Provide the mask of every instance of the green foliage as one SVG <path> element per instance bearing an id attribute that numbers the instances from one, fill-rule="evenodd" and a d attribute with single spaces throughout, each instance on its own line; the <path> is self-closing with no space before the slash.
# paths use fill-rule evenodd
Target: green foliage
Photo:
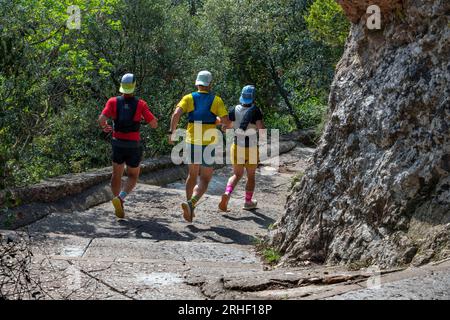
<path id="1" fill-rule="evenodd" d="M 120 76 L 126 72 L 133 72 L 138 78 L 138 96 L 146 100 L 161 126 L 157 131 L 143 125 L 142 136 L 146 146 L 145 157 L 167 154 L 171 148 L 166 141 L 166 133 L 174 107 L 183 95 L 194 90 L 194 80 L 198 70 L 207 69 L 214 73 L 214 91 L 223 98 L 227 106 L 237 105 L 241 87 L 249 83 L 257 85 L 257 104 L 263 109 L 267 128 L 279 128 L 283 133 L 300 128 L 314 127 L 321 123 L 326 110 L 327 97 L 335 66 L 342 50 L 342 42 L 332 43 L 317 35 L 328 35 L 332 29 L 343 31 L 344 25 L 334 6 L 327 4 L 336 13 L 324 13 L 317 8 L 324 1 L 296 0 L 262 0 L 258 1 L 212 0 L 98 0 L 84 1 L 18 0 L 14 1 L 0 0 L 0 145 L 0 190 L 30 184 L 52 176 L 85 171 L 89 169 L 108 165 L 110 161 L 110 137 L 99 130 L 96 121 L 107 99 L 118 94 Z M 71 30 L 66 27 L 68 5 L 78 5 L 81 10 L 81 30 Z M 326 21 L 326 29 L 320 29 L 319 24 Z"/>
<path id="2" fill-rule="evenodd" d="M 266 263 L 270 264 L 274 264 L 278 263 L 281 259 L 282 255 L 279 251 L 269 246 L 263 238 L 254 237 L 253 240 L 253 244 Z M 274 228 L 273 224 L 269 226 L 269 230 Z"/>
<path id="3" fill-rule="evenodd" d="M 231 0 L 210 0 L 205 5 L 205 25 L 204 29 L 213 30 L 221 42 L 221 51 L 227 53 L 228 59 L 224 59 L 229 67 L 226 71 L 227 83 L 235 83 L 236 91 L 235 98 L 242 83 L 251 83 L 256 85 L 258 89 L 257 103 L 261 106 L 266 115 L 273 115 L 271 123 L 272 127 L 282 129 L 286 128 L 286 122 L 278 120 L 281 114 L 289 116 L 289 128 L 304 128 L 309 125 L 303 122 L 298 109 L 305 108 L 304 103 L 311 97 L 319 97 L 323 99 L 323 90 L 328 87 L 332 80 L 335 57 L 323 44 L 310 38 L 304 18 L 308 8 L 309 1 L 287 0 L 277 2 L 270 0 L 236 2 Z M 325 99 L 321 104 L 327 104 Z M 318 57 L 323 59 L 318 62 Z"/>
<path id="4" fill-rule="evenodd" d="M 299 173 L 295 174 L 291 181 L 291 184 L 290 189 L 293 189 L 302 179 L 305 173 L 303 172 L 297 172 Z"/>
<path id="5" fill-rule="evenodd" d="M 281 259 L 281 254 L 276 250 L 272 248 L 267 248 L 262 251 L 262 254 L 266 262 L 270 264 L 274 264 L 278 263 Z"/>
<path id="6" fill-rule="evenodd" d="M 342 47 L 344 44 L 347 37 L 350 25 L 344 14 L 343 9 L 339 6 L 335 0 L 315 0 L 310 9 L 305 19 L 307 23 L 309 31 L 312 33 L 315 38 L 328 44 L 334 47 Z"/>

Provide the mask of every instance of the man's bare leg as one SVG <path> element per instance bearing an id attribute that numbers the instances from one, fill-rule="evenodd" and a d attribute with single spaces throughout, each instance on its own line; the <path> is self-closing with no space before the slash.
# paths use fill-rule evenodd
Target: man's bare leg
<path id="1" fill-rule="evenodd" d="M 214 170 L 214 168 L 210 167 L 204 167 L 202 166 L 200 170 L 200 179 L 199 183 L 195 186 L 193 196 L 194 197 L 198 200 L 204 195 L 208 188 L 210 182 L 212 178 Z"/>
<path id="2" fill-rule="evenodd" d="M 125 164 L 120 165 L 116 163 L 113 163 L 113 170 L 111 180 L 111 189 L 114 197 L 118 196 L 121 190 L 122 184 L 122 177 L 124 172 Z"/>
<path id="3" fill-rule="evenodd" d="M 127 167 L 127 177 L 123 191 L 124 191 L 128 194 L 132 192 L 136 185 L 137 184 L 140 172 L 140 167 L 134 168 Z"/>
<path id="4" fill-rule="evenodd" d="M 194 211 L 195 207 L 197 203 L 207 190 L 213 174 L 214 169 L 207 167 L 199 167 L 200 173 L 200 180 L 198 184 L 193 188 L 193 192 L 191 192 L 186 189 L 188 200 L 187 202 L 182 203 L 183 216 L 186 221 L 191 222 L 195 216 Z M 190 187 L 193 183 L 193 179 L 192 175 L 198 176 L 198 172 L 194 168 L 190 172 L 191 180 L 189 180 Z M 189 194 L 191 196 L 189 199 Z"/>
<path id="5" fill-rule="evenodd" d="M 124 164 L 118 165 L 120 164 L 113 163 L 113 171 L 111 181 L 111 187 L 114 198 L 112 199 L 112 203 L 115 209 L 115 215 L 120 219 L 124 218 L 124 211 L 123 207 L 122 200 L 120 200 L 119 195 L 121 191 L 122 185 L 122 178 L 125 166 Z"/>
<path id="6" fill-rule="evenodd" d="M 112 202 L 115 209 L 115 214 L 119 219 L 123 219 L 125 215 L 123 203 L 126 195 L 132 192 L 136 185 L 139 177 L 140 171 L 140 167 L 135 168 L 127 167 L 127 178 L 122 190 L 121 188 L 121 180 L 124 170 L 124 165 L 113 165 L 112 188 L 114 196 Z"/>
<path id="7" fill-rule="evenodd" d="M 189 168 L 188 176 L 186 180 L 186 194 L 187 200 L 191 199 L 193 195 L 195 186 L 197 185 L 197 182 L 200 170 L 200 165 L 196 164 L 191 164 L 187 167 Z"/>

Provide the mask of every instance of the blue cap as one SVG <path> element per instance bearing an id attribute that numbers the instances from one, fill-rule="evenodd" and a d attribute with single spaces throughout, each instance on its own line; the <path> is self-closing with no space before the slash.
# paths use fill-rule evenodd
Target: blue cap
<path id="1" fill-rule="evenodd" d="M 243 88 L 240 99 L 240 103 L 245 104 L 251 104 L 254 102 L 256 94 L 256 88 L 252 85 L 248 85 Z"/>

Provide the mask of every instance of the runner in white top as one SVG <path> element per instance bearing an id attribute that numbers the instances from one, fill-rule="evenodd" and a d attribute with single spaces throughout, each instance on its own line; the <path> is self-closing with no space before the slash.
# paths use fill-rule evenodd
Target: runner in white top
<path id="1" fill-rule="evenodd" d="M 235 187 L 243 176 L 246 170 L 247 176 L 247 182 L 246 186 L 244 210 L 252 210 L 257 208 L 257 201 L 252 200 L 255 188 L 256 179 L 255 175 L 259 160 L 258 139 L 258 135 L 257 130 L 264 129 L 263 116 L 261 111 L 255 104 L 255 86 L 247 86 L 243 88 L 240 100 L 241 104 L 232 109 L 229 113 L 229 119 L 233 122 L 233 126 L 235 130 L 235 140 L 231 148 L 231 159 L 233 166 L 234 175 L 229 180 L 225 192 L 222 197 L 219 207 L 221 211 L 228 212 L 227 208 L 230 197 Z"/>

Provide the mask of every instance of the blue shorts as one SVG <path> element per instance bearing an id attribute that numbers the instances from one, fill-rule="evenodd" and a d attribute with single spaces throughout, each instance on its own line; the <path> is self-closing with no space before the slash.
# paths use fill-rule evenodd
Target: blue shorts
<path id="1" fill-rule="evenodd" d="M 215 148 L 211 144 L 210 146 L 204 145 L 199 145 L 187 144 L 186 147 L 188 157 L 187 158 L 187 164 L 198 164 L 205 167 L 213 167 L 215 164 Z M 207 147 L 214 148 L 211 150 Z"/>

